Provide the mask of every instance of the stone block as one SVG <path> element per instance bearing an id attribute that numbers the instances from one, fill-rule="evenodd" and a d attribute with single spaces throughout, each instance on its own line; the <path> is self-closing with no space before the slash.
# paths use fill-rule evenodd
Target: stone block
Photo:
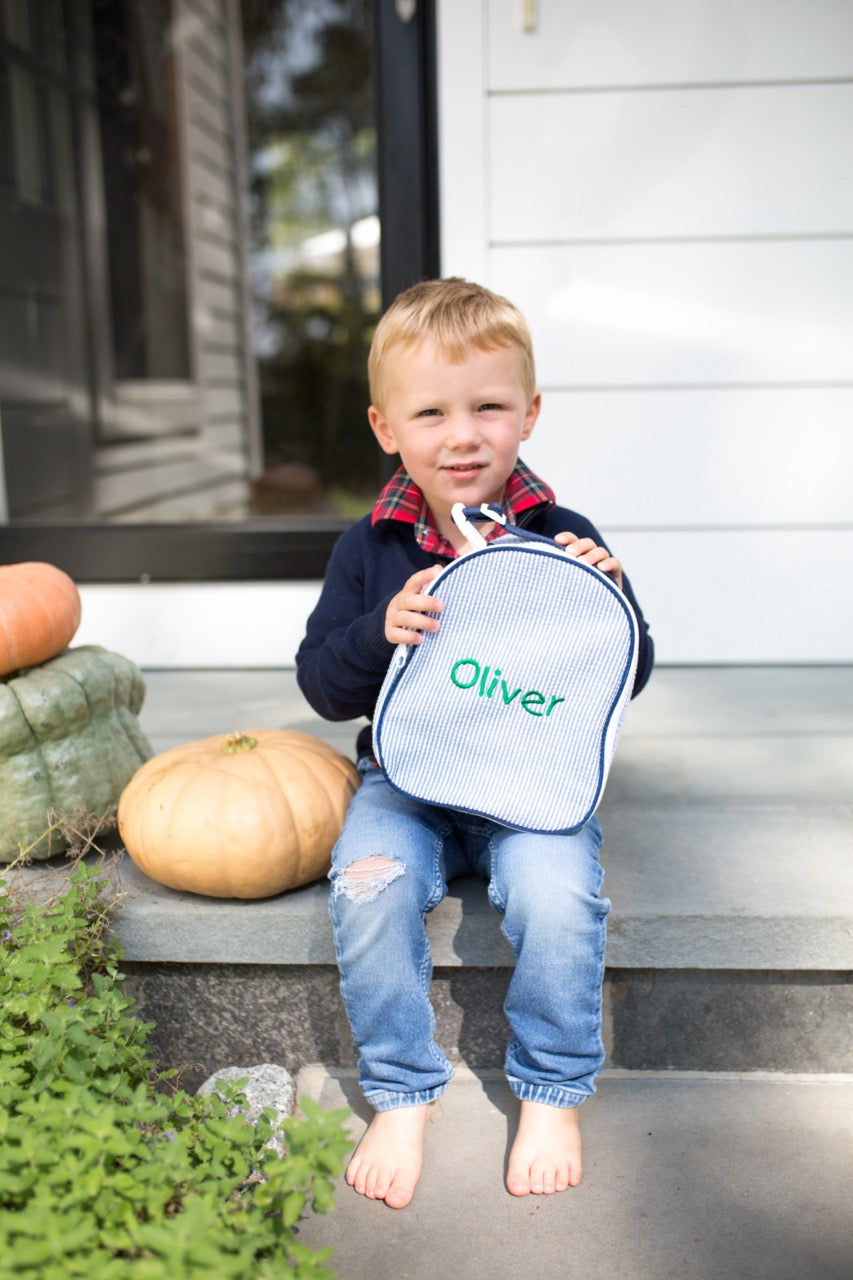
<path id="1" fill-rule="evenodd" d="M 144 1020 L 154 1024 L 149 1040 L 150 1052 L 161 1069 L 178 1069 L 180 1086 L 192 1092 L 213 1073 L 241 1061 L 276 1063 L 294 1074 L 307 1062 L 318 1061 L 346 1065 L 352 1061 L 349 1033 L 339 999 L 337 969 L 330 967 L 125 963 L 126 989 Z"/>
<path id="2" fill-rule="evenodd" d="M 834 972 L 725 971 L 623 970 L 609 974 L 610 1065 L 633 1069 L 669 1069 L 715 1071 L 850 1072 L 853 1068 L 853 1042 L 849 1033 L 853 1020 L 853 991 L 849 974 Z"/>

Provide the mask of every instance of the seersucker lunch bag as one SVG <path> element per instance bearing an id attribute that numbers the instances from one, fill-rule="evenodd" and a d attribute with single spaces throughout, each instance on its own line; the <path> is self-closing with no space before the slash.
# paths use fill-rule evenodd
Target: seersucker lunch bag
<path id="1" fill-rule="evenodd" d="M 579 829 L 595 811 L 601 799 L 633 685 L 637 659 L 637 621 L 627 599 L 608 576 L 571 555 L 552 540 L 508 524 L 500 506 L 469 508 L 456 504 L 452 517 L 474 549 L 449 563 L 426 589 L 444 602 L 438 632 L 425 632 L 419 645 L 397 645 L 374 712 L 374 749 L 390 784 L 404 794 L 432 804 L 487 817 L 511 828 L 566 835 Z M 471 522 L 475 518 L 503 523 L 505 534 L 488 544 Z"/>

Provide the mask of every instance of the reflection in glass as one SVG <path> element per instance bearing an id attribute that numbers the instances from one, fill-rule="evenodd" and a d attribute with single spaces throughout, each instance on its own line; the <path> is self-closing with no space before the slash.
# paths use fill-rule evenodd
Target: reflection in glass
<path id="1" fill-rule="evenodd" d="M 244 520 L 250 516 L 349 517 L 361 512 L 375 491 L 383 460 L 367 428 L 366 354 L 380 304 L 377 197 L 369 0 L 116 0 L 5 0 L 0 9 L 0 520 L 134 523 Z"/>
<path id="2" fill-rule="evenodd" d="M 243 0 L 250 183 L 250 233 L 255 355 L 257 359 L 265 460 L 264 473 L 253 488 L 253 509 L 258 515 L 282 512 L 326 512 L 348 516 L 365 510 L 378 482 L 380 462 L 366 423 L 367 401 L 366 356 L 380 304 L 378 201 L 376 175 L 374 112 L 371 84 L 370 11 L 368 0 Z"/>
<path id="3" fill-rule="evenodd" d="M 93 0 L 93 18 L 98 111 L 104 186 L 115 379 L 183 379 L 190 375 L 187 303 L 187 257 L 175 73 L 173 63 L 174 38 L 169 0 Z"/>

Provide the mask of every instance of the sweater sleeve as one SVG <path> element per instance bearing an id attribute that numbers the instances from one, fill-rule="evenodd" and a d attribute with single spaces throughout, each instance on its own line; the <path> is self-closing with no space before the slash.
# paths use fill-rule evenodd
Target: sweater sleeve
<path id="1" fill-rule="evenodd" d="M 346 532 L 338 542 L 329 562 L 320 598 L 307 623 L 306 633 L 296 657 L 297 682 L 308 702 L 318 714 L 329 720 L 342 721 L 371 715 L 394 648 L 384 635 L 385 612 L 393 591 L 377 602 L 366 599 L 364 538 L 358 524 Z"/>

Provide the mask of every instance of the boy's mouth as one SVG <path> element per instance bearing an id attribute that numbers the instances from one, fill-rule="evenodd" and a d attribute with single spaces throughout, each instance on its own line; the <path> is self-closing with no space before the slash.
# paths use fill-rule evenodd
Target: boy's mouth
<path id="1" fill-rule="evenodd" d="M 448 464 L 443 467 L 443 470 L 459 474 L 466 474 L 484 469 L 486 465 L 486 463 L 475 461 L 452 464 Z"/>

